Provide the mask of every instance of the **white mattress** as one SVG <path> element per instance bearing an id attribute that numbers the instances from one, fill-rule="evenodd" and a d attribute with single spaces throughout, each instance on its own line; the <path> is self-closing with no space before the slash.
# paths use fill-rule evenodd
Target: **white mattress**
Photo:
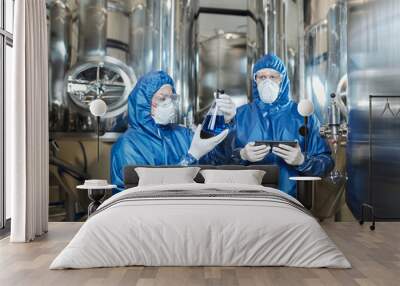
<path id="1" fill-rule="evenodd" d="M 278 266 L 349 268 L 350 264 L 314 218 L 297 207 L 272 199 L 236 197 L 190 197 L 156 198 L 123 200 L 139 192 L 152 191 L 179 190 L 206 191 L 210 189 L 221 191 L 260 190 L 300 205 L 296 200 L 278 190 L 261 186 L 230 184 L 183 184 L 132 188 L 107 199 L 100 207 L 99 211 L 86 222 L 72 240 L 51 264 L 50 269 L 106 267 L 135 265 L 158 266 Z"/>

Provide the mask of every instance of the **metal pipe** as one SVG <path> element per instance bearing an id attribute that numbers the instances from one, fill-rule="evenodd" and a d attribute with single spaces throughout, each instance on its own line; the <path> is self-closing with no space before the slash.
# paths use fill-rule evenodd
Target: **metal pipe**
<path id="1" fill-rule="evenodd" d="M 286 0 L 283 0 L 281 3 L 281 22 L 279 26 L 280 27 L 283 29 L 280 32 L 281 41 L 280 39 L 281 50 L 282 48 L 281 52 L 283 60 L 286 65 L 288 64 L 287 59 L 288 61 L 287 51 L 288 53 L 287 42 L 287 35 L 286 31 L 287 23 L 287 5 Z"/>
<path id="2" fill-rule="evenodd" d="M 145 50 L 146 22 L 146 7 L 141 3 L 135 4 L 131 9 L 129 18 L 130 22 L 129 47 L 130 49 L 128 57 L 128 65 L 133 68 L 135 72 L 138 77 L 142 76 L 145 72 Z"/>
<path id="3" fill-rule="evenodd" d="M 278 19 L 277 12 L 278 14 L 277 7 L 277 1 L 280 1 L 278 0 L 271 0 L 271 8 L 270 13 L 271 13 L 269 26 L 272 29 L 270 35 L 271 40 L 270 47 L 270 52 L 275 53 L 273 54 L 278 54 L 277 49 L 277 38 L 278 28 L 277 30 L 278 24 Z"/>
<path id="4" fill-rule="evenodd" d="M 341 113 L 346 123 L 348 122 L 348 109 L 346 105 L 343 101 L 342 96 L 343 95 L 342 91 L 344 88 L 345 86 L 346 92 L 345 96 L 347 97 L 347 91 L 348 79 L 347 72 L 339 81 L 339 82 L 337 86 L 336 95 L 337 93 L 336 101 Z"/>
<path id="5" fill-rule="evenodd" d="M 268 0 L 264 0 L 264 5 L 263 3 L 264 11 L 264 47 L 265 53 L 266 55 L 269 51 L 269 41 L 268 43 L 269 35 L 268 31 L 269 25 L 269 17 L 268 12 L 269 14 L 269 9 L 270 1 Z"/>
<path id="6" fill-rule="evenodd" d="M 97 164 L 99 164 L 100 154 L 100 116 L 96 116 L 97 128 Z"/>
<path id="7" fill-rule="evenodd" d="M 305 52 L 304 43 L 305 39 L 304 26 L 304 4 L 303 0 L 298 0 L 298 36 L 299 48 L 298 46 L 299 52 L 298 50 L 299 58 L 299 65 L 298 69 L 299 77 L 299 100 L 304 99 L 310 99 L 309 97 L 305 95 Z"/>
<path id="8" fill-rule="evenodd" d="M 101 57 L 106 55 L 106 47 L 107 15 L 107 0 L 81 0 L 79 3 L 79 59 L 82 60 L 87 57 L 94 56 L 99 56 Z"/>
<path id="9" fill-rule="evenodd" d="M 176 0 L 167 0 L 168 2 L 167 6 L 169 6 L 170 12 L 170 26 L 171 24 L 170 33 L 170 37 L 169 42 L 170 40 L 169 47 L 169 60 L 168 71 L 170 75 L 174 77 L 174 73 L 175 69 L 174 70 L 175 64 L 175 29 L 178 27 L 175 27 L 175 19 L 176 9 L 178 8 L 176 4 Z M 179 90 L 179 93 L 181 93 L 181 90 Z"/>
<path id="10" fill-rule="evenodd" d="M 49 111 L 51 120 L 50 125 L 50 130 L 61 129 L 65 127 L 64 117 L 66 116 L 65 99 L 63 90 L 64 80 L 70 61 L 70 45 L 71 41 L 70 36 L 70 30 L 71 12 L 65 2 L 65 1 L 53 1 L 49 6 L 49 48 L 50 52 L 49 57 L 51 64 L 49 67 L 49 95 L 51 104 L 49 106 Z"/>

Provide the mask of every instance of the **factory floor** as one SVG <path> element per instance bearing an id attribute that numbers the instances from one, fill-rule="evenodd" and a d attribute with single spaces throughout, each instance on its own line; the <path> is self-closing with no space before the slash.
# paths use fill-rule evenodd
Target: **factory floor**
<path id="1" fill-rule="evenodd" d="M 240 285 L 244 286 L 279 285 L 360 285 L 399 285 L 398 273 L 400 273 L 400 222 L 378 222 L 376 231 L 370 231 L 368 225 L 361 226 L 356 222 L 330 222 L 326 221 L 321 224 L 331 238 L 344 253 L 354 267 L 348 270 L 338 269 L 311 269 L 280 267 L 131 267 L 99 269 L 73 270 L 48 270 L 49 265 L 55 257 L 66 245 L 83 224 L 79 222 L 63 223 L 49 223 L 49 233 L 29 244 L 10 244 L 8 238 L 0 239 L 0 285 L 4 286 L 31 285 L 134 285 L 141 286 L 166 285 L 170 286 L 187 285 Z"/>

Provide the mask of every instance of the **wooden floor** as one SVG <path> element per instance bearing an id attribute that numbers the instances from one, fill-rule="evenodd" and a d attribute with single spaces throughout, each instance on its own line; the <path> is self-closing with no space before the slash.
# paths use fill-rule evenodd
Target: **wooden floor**
<path id="1" fill-rule="evenodd" d="M 387 286 L 400 284 L 400 223 L 378 223 L 376 231 L 372 232 L 368 229 L 368 225 L 360 226 L 355 222 L 346 222 L 336 223 L 323 223 L 324 228 L 351 262 L 354 268 L 348 270 L 326 269 L 311 269 L 280 267 L 134 267 L 79 270 L 48 270 L 49 264 L 73 236 L 80 227 L 82 223 L 50 223 L 49 233 L 42 238 L 28 244 L 10 244 L 7 237 L 0 241 L 0 286 L 35 285 L 66 285 L 70 286 L 81 285 L 132 285 L 143 286 L 164 285 L 168 286 L 191 285 L 225 285 L 229 286 L 240 285 L 246 286 L 279 285 L 379 285 Z"/>

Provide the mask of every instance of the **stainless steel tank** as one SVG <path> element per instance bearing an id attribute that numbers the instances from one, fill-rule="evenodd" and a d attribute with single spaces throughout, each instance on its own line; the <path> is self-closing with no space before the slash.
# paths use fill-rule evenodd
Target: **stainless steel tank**
<path id="1" fill-rule="evenodd" d="M 349 141 L 347 149 L 349 180 L 346 200 L 354 215 L 359 218 L 361 214 L 361 205 L 367 201 L 375 207 L 376 216 L 380 218 L 400 219 L 400 213 L 400 142 L 400 59 L 399 55 L 400 35 L 400 2 L 396 0 L 368 0 L 362 1 L 348 0 L 348 65 L 349 91 L 348 95 L 349 119 Z"/>
<path id="2" fill-rule="evenodd" d="M 51 98 L 62 99 L 61 109 L 65 111 L 66 116 L 55 115 L 53 121 L 63 122 L 62 126 L 52 128 L 52 131 L 76 132 L 93 130 L 93 125 L 89 117 L 87 103 L 99 96 L 105 99 L 109 106 L 110 111 L 106 116 L 106 131 L 110 131 L 115 121 L 120 121 L 120 115 L 124 113 L 126 105 L 126 99 L 136 80 L 136 74 L 140 76 L 149 71 L 159 69 L 167 71 L 174 79 L 176 83 L 176 89 L 180 96 L 180 115 L 181 123 L 193 106 L 195 95 L 194 89 L 195 67 L 194 69 L 196 27 L 194 17 L 197 10 L 197 1 L 183 1 L 165 0 L 161 1 L 147 0 L 126 0 L 120 1 L 104 0 L 98 1 L 90 0 L 72 1 L 67 3 L 75 3 L 74 7 L 70 9 L 72 16 L 62 22 L 66 31 L 62 35 L 60 27 L 51 24 L 54 20 L 50 12 L 50 24 L 51 29 L 58 29 L 58 37 L 63 37 L 61 45 L 51 41 L 52 51 L 57 54 L 65 53 L 69 60 L 59 67 L 63 67 L 69 72 L 64 77 L 64 86 L 63 90 L 55 81 L 51 81 L 52 91 Z M 71 48 L 66 52 L 62 45 L 66 46 L 70 43 Z M 50 1 L 50 8 L 53 3 L 63 3 L 59 1 Z M 51 60 L 50 67 L 56 62 Z M 59 78 L 61 82 L 62 74 Z"/>
<path id="3" fill-rule="evenodd" d="M 93 119 L 88 109 L 88 103 L 95 98 L 100 97 L 104 99 L 108 105 L 108 112 L 102 121 L 103 131 L 123 131 L 126 127 L 124 116 L 128 96 L 136 80 L 135 74 L 132 68 L 127 65 L 129 50 L 129 28 L 124 29 L 120 27 L 129 27 L 129 12 L 124 1 L 100 0 L 58 1 L 49 1 L 49 27 L 51 36 L 49 40 L 50 52 L 49 66 L 50 70 L 50 131 L 60 134 L 71 132 L 78 132 L 93 131 L 95 128 Z"/>
<path id="4" fill-rule="evenodd" d="M 127 99 L 131 90 L 136 82 L 136 78 L 152 70 L 165 70 L 174 78 L 179 99 L 179 118 L 182 123 L 189 118 L 195 101 L 195 43 L 196 33 L 195 16 L 198 1 L 160 0 L 84 0 L 78 1 L 70 0 L 62 1 L 49 1 L 50 12 L 49 25 L 55 36 L 50 39 L 51 53 L 55 55 L 50 59 L 50 67 L 55 66 L 53 80 L 50 81 L 51 88 L 50 101 L 52 108 L 51 131 L 59 133 L 93 131 L 95 127 L 93 119 L 88 110 L 88 103 L 96 97 L 101 97 L 108 103 L 109 111 L 102 120 L 102 125 L 105 132 L 122 132 L 126 127 L 126 115 Z M 65 15 L 63 20 L 57 13 Z"/>
<path id="5" fill-rule="evenodd" d="M 327 0 L 325 1 L 309 1 L 306 7 L 309 8 L 306 18 L 305 44 L 306 78 L 306 91 L 314 103 L 316 115 L 323 122 L 327 122 L 328 118 L 326 117 L 330 99 L 329 95 L 337 90 L 340 81 L 347 73 L 347 59 L 346 6 L 345 1 L 340 0 L 336 1 Z"/>
<path id="6" fill-rule="evenodd" d="M 69 131 L 89 131 L 94 129 L 93 122 L 87 105 L 95 98 L 102 98 L 108 104 L 108 111 L 103 120 L 104 131 L 122 131 L 125 127 L 124 118 L 128 96 L 136 80 L 135 72 L 127 65 L 128 53 L 129 30 L 121 27 L 128 27 L 129 15 L 124 2 L 118 1 L 110 1 L 80 0 L 78 8 L 78 27 L 79 34 L 77 62 L 71 67 L 65 79 L 65 92 L 71 103 L 68 107 L 70 116 L 69 121 Z"/>
<path id="7" fill-rule="evenodd" d="M 341 207 L 346 184 L 346 158 L 345 154 L 347 114 L 346 101 L 347 92 L 346 88 L 347 64 L 347 35 L 346 31 L 347 11 L 346 1 L 340 0 L 308 0 L 304 0 L 305 12 L 304 17 L 305 31 L 304 35 L 305 71 L 305 77 L 300 80 L 305 80 L 305 96 L 313 101 L 316 115 L 324 128 L 321 133 L 327 140 L 332 150 L 332 155 L 335 161 L 335 168 L 328 177 L 318 184 L 316 215 L 321 218 L 328 217 L 336 213 Z M 328 114 L 336 113 L 338 106 L 342 116 L 335 116 L 334 124 Z M 332 92 L 337 95 L 331 98 Z"/>
<path id="8" fill-rule="evenodd" d="M 199 59 L 198 80 L 199 84 L 198 89 L 197 106 L 197 118 L 199 122 L 203 116 L 209 109 L 214 99 L 213 92 L 217 89 L 224 89 L 226 93 L 232 96 L 233 100 L 242 104 L 247 102 L 247 81 L 248 77 L 247 62 L 247 37 L 245 33 L 221 33 L 199 43 Z"/>
<path id="9" fill-rule="evenodd" d="M 288 75 L 291 82 L 291 94 L 294 99 L 298 99 L 298 84 L 299 80 L 298 63 L 299 58 L 298 53 L 299 49 L 298 40 L 298 23 L 299 15 L 303 13 L 301 1 L 273 0 L 247 0 L 247 7 L 248 13 L 246 34 L 239 33 L 233 29 L 200 42 L 198 48 L 197 65 L 198 99 L 196 105 L 197 120 L 201 120 L 201 117 L 212 102 L 212 90 L 219 88 L 225 88 L 228 94 L 233 95 L 240 104 L 246 103 L 246 98 L 251 101 L 252 87 L 252 69 L 256 61 L 266 53 L 273 53 L 282 58 L 288 68 Z M 288 28 L 288 24 L 297 28 L 293 30 Z"/>
<path id="10" fill-rule="evenodd" d="M 132 0 L 130 3 L 130 55 L 129 62 L 139 76 L 153 70 L 163 70 L 169 73 L 174 80 L 176 91 L 179 95 L 179 120 L 182 124 L 191 117 L 190 110 L 192 110 L 195 98 L 195 88 L 194 75 L 195 58 L 194 54 L 195 48 L 196 31 L 195 16 L 198 6 L 198 1 L 182 0 L 163 0 L 159 1 L 149 0 Z"/>

